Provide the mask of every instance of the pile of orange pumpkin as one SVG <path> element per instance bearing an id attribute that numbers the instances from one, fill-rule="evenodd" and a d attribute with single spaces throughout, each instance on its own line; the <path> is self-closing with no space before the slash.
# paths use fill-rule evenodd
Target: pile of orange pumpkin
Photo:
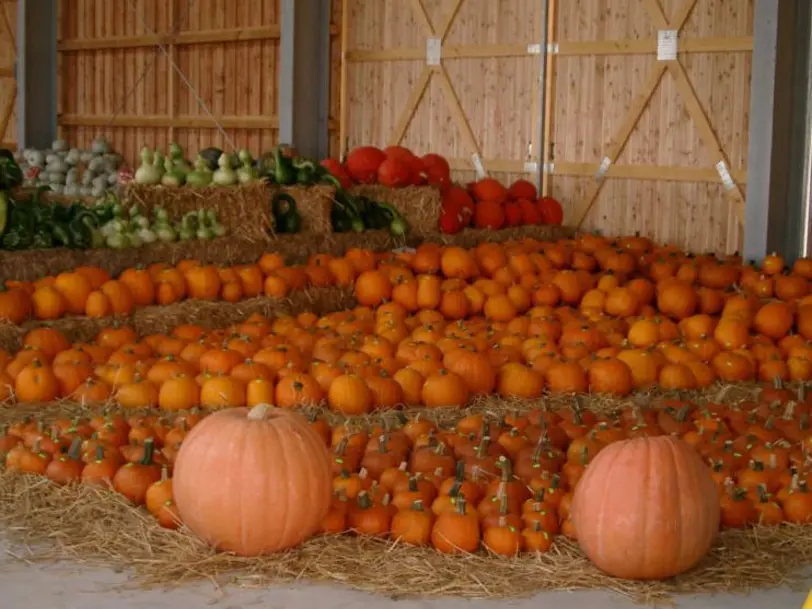
<path id="1" fill-rule="evenodd" d="M 809 294 L 812 261 L 802 258 L 788 271 L 779 256 L 768 257 L 760 267 L 742 265 L 739 260 L 687 255 L 634 236 L 612 242 L 587 234 L 576 240 L 550 243 L 528 240 L 503 245 L 487 243 L 470 250 L 425 244 L 413 252 L 379 254 L 354 248 L 343 257 L 315 256 L 304 266 L 286 266 L 278 254 L 266 253 L 256 265 L 220 269 L 188 261 L 175 268 L 130 269 L 117 280 L 105 279 L 100 269 L 81 269 L 36 284 L 13 287 L 0 295 L 0 312 L 7 317 L 21 303 L 22 309 L 45 293 L 64 311 L 66 302 L 87 303 L 113 283 L 131 306 L 134 294 L 142 304 L 153 303 L 170 278 L 192 298 L 221 298 L 233 284 L 235 292 L 280 294 L 307 284 L 353 286 L 359 307 L 318 318 L 310 313 L 270 320 L 256 314 L 232 327 L 210 330 L 190 323 L 166 335 L 138 336 L 127 323 L 111 324 L 90 344 L 72 344 L 54 327 L 29 330 L 18 353 L 0 353 L 0 399 L 44 403 L 61 397 L 83 402 L 117 401 L 123 406 L 159 406 L 166 409 L 252 405 L 263 401 L 289 407 L 325 402 L 333 409 L 350 415 L 403 405 L 462 406 L 475 397 L 491 394 L 532 400 L 548 393 L 603 393 L 622 396 L 654 385 L 680 391 L 707 387 L 716 382 L 812 380 L 812 298 Z"/>
<path id="2" fill-rule="evenodd" d="M 0 292 L 0 319 L 19 325 L 30 319 L 48 321 L 70 316 L 84 316 L 95 318 L 130 316 L 137 308 L 153 305 L 169 305 L 188 299 L 211 301 L 219 300 L 232 303 L 259 296 L 283 299 L 292 292 L 308 287 L 351 286 L 357 274 L 352 262 L 354 256 L 366 257 L 366 251 L 350 250 L 345 257 L 334 259 L 324 256 L 316 256 L 306 265 L 287 265 L 278 253 L 266 253 L 254 264 L 227 266 L 206 265 L 194 260 L 185 260 L 174 266 L 162 263 L 128 269 L 115 279 L 100 267 L 84 266 L 53 276 L 46 276 L 34 282 L 6 281 Z"/>
<path id="3" fill-rule="evenodd" d="M 664 435 L 678 436 L 694 448 L 709 468 L 721 499 L 721 527 L 741 528 L 756 524 L 808 523 L 812 517 L 810 453 L 812 440 L 807 424 L 812 398 L 767 385 L 753 400 L 735 405 L 665 401 L 652 408 L 628 406 L 611 415 L 601 415 L 576 407 L 556 411 L 534 410 L 509 414 L 497 420 L 477 413 L 463 418 L 452 428 L 445 429 L 420 416 L 404 419 L 402 424 L 373 427 L 330 426 L 316 414 L 309 418 L 311 428 L 332 452 L 333 503 L 320 528 L 323 534 L 354 533 L 396 539 L 404 543 L 434 547 L 441 552 L 476 551 L 482 544 L 497 555 L 547 551 L 558 534 L 578 537 L 570 516 L 573 492 L 591 461 L 607 446 L 623 439 Z M 0 433 L 0 448 L 7 470 L 44 475 L 57 484 L 101 484 L 114 489 L 136 505 L 145 505 L 165 527 L 176 528 L 180 519 L 172 495 L 172 470 L 184 438 L 207 414 L 195 410 L 168 416 L 130 416 L 111 411 L 90 419 L 60 419 L 47 426 L 33 419 L 21 420 Z M 681 501 L 701 501 L 702 497 L 682 496 Z"/>

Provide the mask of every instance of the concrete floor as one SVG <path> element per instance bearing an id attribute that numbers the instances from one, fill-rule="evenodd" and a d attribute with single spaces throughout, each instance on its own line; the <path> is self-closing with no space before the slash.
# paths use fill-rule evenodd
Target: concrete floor
<path id="1" fill-rule="evenodd" d="M 359 609 L 371 606 L 380 609 L 493 609 L 501 608 L 534 609 L 549 607 L 559 609 L 631 609 L 639 606 L 625 599 L 597 592 L 557 593 L 543 593 L 534 598 L 512 601 L 408 600 L 394 601 L 337 587 L 300 585 L 263 590 L 227 589 L 219 592 L 206 583 L 176 589 L 146 591 L 126 589 L 127 577 L 109 570 L 87 569 L 58 565 L 49 566 L 27 565 L 6 557 L 6 553 L 0 544 L 0 609 L 17 609 L 21 607 L 60 609 L 183 609 L 195 607 L 212 607 L 216 609 L 307 609 L 318 607 L 333 609 Z M 807 593 L 780 589 L 755 593 L 748 596 L 721 596 L 682 597 L 677 604 L 680 609 L 802 609 Z"/>

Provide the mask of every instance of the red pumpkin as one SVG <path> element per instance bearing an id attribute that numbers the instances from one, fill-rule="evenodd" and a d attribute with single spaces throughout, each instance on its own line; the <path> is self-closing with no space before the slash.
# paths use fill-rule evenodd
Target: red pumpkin
<path id="1" fill-rule="evenodd" d="M 374 184 L 377 180 L 379 167 L 386 159 L 385 153 L 379 149 L 371 146 L 357 148 L 351 151 L 348 156 L 346 162 L 346 168 L 350 178 L 356 182 L 364 184 Z"/>
<path id="2" fill-rule="evenodd" d="M 216 548 L 245 556 L 255 556 L 272 553 L 296 546 L 315 534 L 330 508 L 332 488 L 331 458 L 323 440 L 304 417 L 292 411 L 273 408 L 263 404 L 250 409 L 236 408 L 219 411 L 203 419 L 186 435 L 176 459 L 173 478 L 174 499 L 183 522 L 194 532 Z"/>
<path id="3" fill-rule="evenodd" d="M 514 201 L 508 201 L 504 206 L 505 222 L 506 226 L 517 226 L 522 224 L 522 210 L 518 202 Z"/>
<path id="4" fill-rule="evenodd" d="M 476 208 L 474 201 L 468 191 L 459 186 L 453 185 L 443 194 L 443 203 L 446 208 L 458 208 L 461 214 L 463 223 L 465 226 L 469 225 L 475 213 Z"/>
<path id="5" fill-rule="evenodd" d="M 521 209 L 522 223 L 526 225 L 538 225 L 542 223 L 542 218 L 535 204 L 529 200 L 524 199 L 517 202 Z"/>
<path id="6" fill-rule="evenodd" d="M 410 166 L 403 161 L 389 157 L 380 166 L 378 170 L 378 182 L 382 185 L 391 188 L 402 188 L 413 184 L 413 175 Z"/>
<path id="7" fill-rule="evenodd" d="M 594 458 L 575 489 L 571 515 L 581 547 L 598 568 L 615 577 L 638 580 L 658 580 L 673 577 L 695 566 L 708 552 L 719 529 L 720 515 L 719 494 L 709 469 L 690 445 L 674 436 L 638 437 L 609 444 Z"/>
<path id="8" fill-rule="evenodd" d="M 344 166 L 337 159 L 326 159 L 321 162 L 322 166 L 327 169 L 330 174 L 338 180 L 344 189 L 349 189 L 352 185 L 352 181 Z"/>
<path id="9" fill-rule="evenodd" d="M 410 176 L 410 184 L 417 185 L 425 184 L 424 167 L 422 160 L 414 154 L 407 148 L 400 146 L 390 146 L 383 150 L 387 159 L 392 159 L 405 165 L 409 168 Z"/>
<path id="10" fill-rule="evenodd" d="M 435 154 L 427 154 L 421 158 L 423 166 L 423 173 L 428 184 L 439 187 L 444 192 L 451 187 L 451 170 L 448 161 L 442 156 Z"/>
<path id="11" fill-rule="evenodd" d="M 538 199 L 538 192 L 536 186 L 527 180 L 521 179 L 514 182 L 508 189 L 508 195 L 511 200 L 519 200 L 526 199 L 524 200 L 534 201 Z"/>
<path id="12" fill-rule="evenodd" d="M 508 198 L 508 192 L 504 185 L 492 178 L 484 178 L 474 184 L 472 189 L 474 198 L 477 202 L 486 201 L 490 201 L 502 204 Z"/>
<path id="13" fill-rule="evenodd" d="M 502 204 L 489 200 L 485 200 L 478 203 L 476 206 L 474 221 L 477 228 L 486 228 L 496 230 L 500 229 L 505 225 L 506 219 L 505 210 Z"/>
<path id="14" fill-rule="evenodd" d="M 462 210 L 454 206 L 444 206 L 439 222 L 439 229 L 445 234 L 455 234 L 459 232 L 464 228 L 465 224 L 463 219 Z"/>
<path id="15" fill-rule="evenodd" d="M 544 197 L 538 202 L 537 207 L 540 214 L 542 222 L 547 225 L 561 225 L 563 222 L 563 209 L 560 203 L 555 199 L 551 197 Z"/>

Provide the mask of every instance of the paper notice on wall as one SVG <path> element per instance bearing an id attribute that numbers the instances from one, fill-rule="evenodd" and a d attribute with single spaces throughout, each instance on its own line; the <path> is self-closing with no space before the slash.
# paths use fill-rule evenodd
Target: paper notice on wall
<path id="1" fill-rule="evenodd" d="M 660 30 L 658 33 L 657 56 L 659 61 L 673 61 L 677 59 L 678 51 L 678 30 Z"/>
<path id="2" fill-rule="evenodd" d="M 428 38 L 426 41 L 426 60 L 428 66 L 438 66 L 441 64 L 442 56 L 442 40 L 439 38 Z"/>

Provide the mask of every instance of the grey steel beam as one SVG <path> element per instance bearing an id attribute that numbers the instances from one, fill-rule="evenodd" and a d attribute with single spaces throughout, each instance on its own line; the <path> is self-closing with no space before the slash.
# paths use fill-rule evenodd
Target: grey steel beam
<path id="1" fill-rule="evenodd" d="M 18 118 L 18 147 L 49 148 L 56 137 L 57 128 L 57 0 L 19 0 L 18 5 L 16 77 L 18 88 L 17 108 Z"/>
<path id="2" fill-rule="evenodd" d="M 330 0 L 281 0 L 281 27 L 279 81 L 279 142 L 292 144 L 302 155 L 319 158 L 327 157 L 328 152 L 328 127 L 330 60 Z"/>
<path id="3" fill-rule="evenodd" d="M 744 256 L 746 260 L 760 260 L 770 252 L 778 252 L 791 259 L 798 257 L 801 237 L 800 222 L 801 215 L 800 192 L 801 162 L 804 138 L 803 123 L 807 101 L 807 59 L 809 52 L 810 4 L 807 0 L 755 0 L 754 46 L 752 67 L 747 196 L 745 215 Z"/>

